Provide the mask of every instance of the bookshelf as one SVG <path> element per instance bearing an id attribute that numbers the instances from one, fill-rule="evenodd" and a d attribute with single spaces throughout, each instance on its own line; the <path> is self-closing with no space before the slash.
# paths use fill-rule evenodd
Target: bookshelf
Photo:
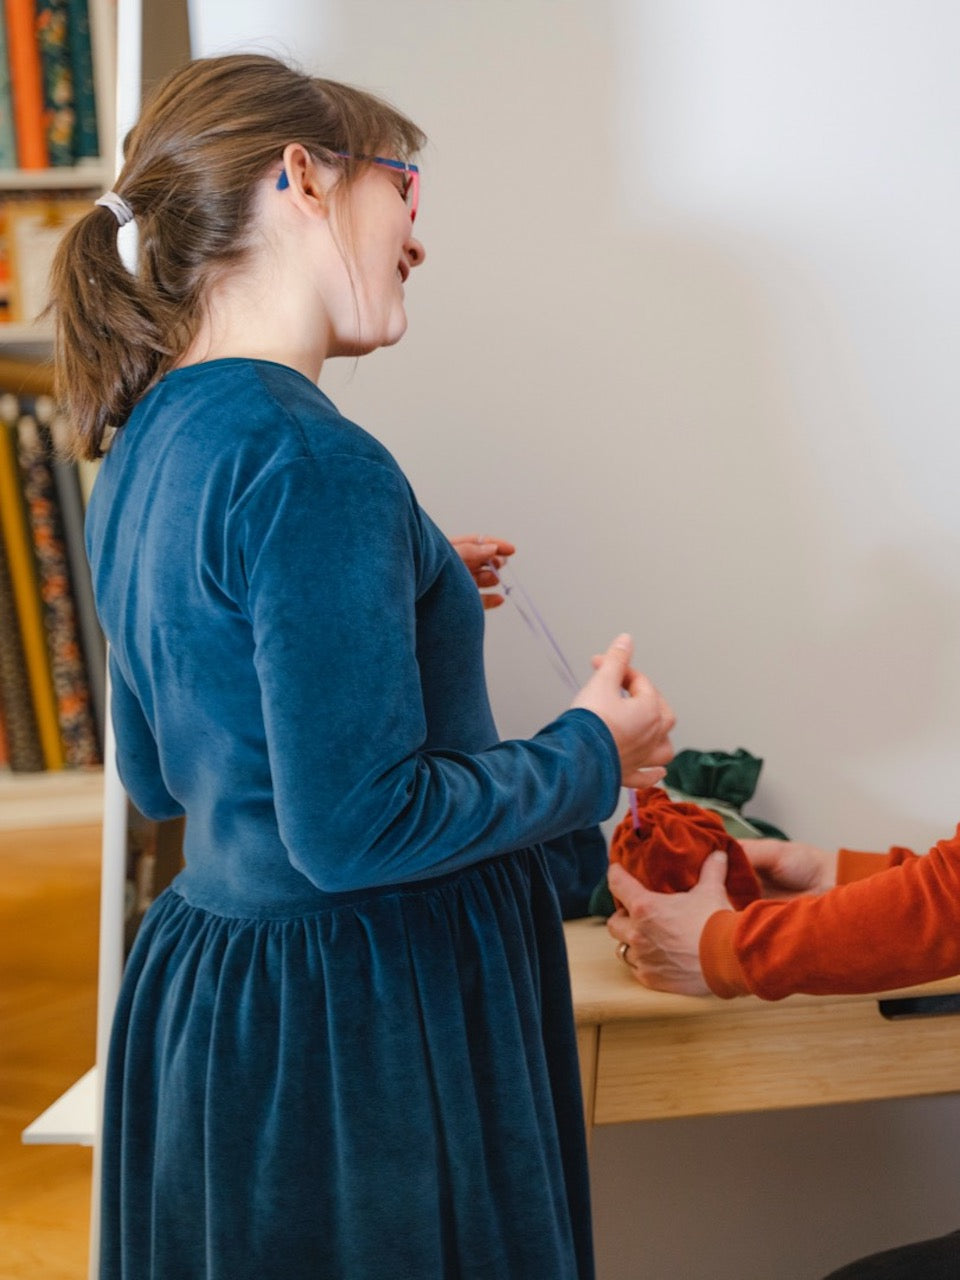
<path id="1" fill-rule="evenodd" d="M 94 79 L 94 87 L 100 155 L 74 164 L 40 169 L 0 169 L 0 198 L 36 196 L 40 200 L 48 193 L 81 199 L 93 199 L 110 187 L 115 171 L 115 83 L 117 14 L 116 0 L 87 0 Z M 0 323 L 0 357 L 11 352 L 42 361 L 48 354 L 52 335 L 45 325 L 28 321 Z"/>
<path id="2" fill-rule="evenodd" d="M 116 0 L 87 0 L 100 156 L 87 158 L 73 165 L 59 165 L 42 169 L 0 168 L 0 199 L 58 194 L 92 200 L 111 185 L 115 168 Z M 100 822 L 103 814 L 103 770 L 56 769 L 31 774 L 0 772 L 0 830 L 65 824 Z M 0 323 L 0 390 L 26 394 L 49 394 L 52 388 L 52 333 L 43 323 L 29 322 Z"/>
<path id="3" fill-rule="evenodd" d="M 0 771 L 0 830 L 41 825 L 74 822 L 98 821 L 102 813 L 103 769 L 88 767 L 84 768 L 49 768 L 37 773 L 8 770 Z M 0 391 L 28 397 L 50 396 L 52 392 L 52 368 L 47 357 L 38 361 L 12 357 L 0 348 Z M 87 648 L 84 638 L 86 676 L 83 683 L 91 698 L 89 661 L 95 651 Z M 73 615 L 74 624 L 79 624 L 79 615 Z M 88 625 L 97 626 L 92 617 Z M 75 541 L 78 535 L 75 529 L 72 536 Z M 7 429 L 0 421 L 0 430 Z"/>
<path id="4" fill-rule="evenodd" d="M 0 192 L 37 192 L 56 189 L 90 193 L 109 189 L 121 161 L 117 140 L 134 122 L 139 110 L 147 53 L 159 74 L 190 54 L 185 3 L 145 4 L 143 0 L 88 0 L 100 151 L 100 162 L 28 173 L 14 169 L 0 175 Z M 106 715 L 103 747 L 104 769 L 99 773 L 58 771 L 26 777 L 0 779 L 0 809 L 20 807 L 25 819 L 38 826 L 37 814 L 91 814 L 102 824 L 96 1063 L 104 1062 L 124 961 L 128 834 L 128 802 L 117 771 L 111 721 Z M 102 1102 L 100 1079 L 94 1068 L 22 1136 L 29 1142 L 88 1142 L 93 1139 L 94 1150 L 90 1228 L 89 1277 L 98 1275 L 100 1150 L 97 1138 Z M 33 325 L 0 331 L 0 360 L 20 355 L 44 363 L 49 377 L 50 336 Z M 147 12 L 149 38 L 144 40 L 144 8 Z M 79 1108 L 79 1128 L 74 1112 Z"/>

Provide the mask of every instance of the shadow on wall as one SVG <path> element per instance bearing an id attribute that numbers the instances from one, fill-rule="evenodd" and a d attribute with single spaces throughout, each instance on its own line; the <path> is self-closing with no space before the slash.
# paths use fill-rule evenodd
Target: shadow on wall
<path id="1" fill-rule="evenodd" d="M 942 1140 L 945 1117 L 950 1128 L 960 1120 L 958 1099 L 922 1099 L 602 1127 L 593 1134 L 593 1161 L 604 1177 L 593 1189 L 598 1273 L 602 1280 L 815 1280 L 857 1256 L 960 1227 L 954 1190 L 960 1179 L 960 1158 L 954 1145 L 935 1174 L 916 1155 L 917 1147 L 937 1148 Z M 851 1169 L 850 1147 L 857 1149 L 856 1172 Z"/>

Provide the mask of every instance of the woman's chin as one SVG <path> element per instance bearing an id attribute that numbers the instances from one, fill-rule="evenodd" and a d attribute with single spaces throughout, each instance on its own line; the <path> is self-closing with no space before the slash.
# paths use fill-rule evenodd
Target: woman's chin
<path id="1" fill-rule="evenodd" d="M 385 329 L 385 333 L 377 347 L 386 347 L 393 346 L 401 340 L 407 330 L 408 322 L 405 311 L 401 310 L 399 314 L 393 317 L 390 323 Z"/>
<path id="2" fill-rule="evenodd" d="M 371 353 L 381 348 L 393 346 L 401 340 L 407 330 L 407 321 L 405 313 L 400 320 L 384 328 L 382 332 L 375 337 L 363 335 L 354 335 L 337 341 L 333 349 L 327 353 L 329 357 L 346 356 L 354 358 Z"/>

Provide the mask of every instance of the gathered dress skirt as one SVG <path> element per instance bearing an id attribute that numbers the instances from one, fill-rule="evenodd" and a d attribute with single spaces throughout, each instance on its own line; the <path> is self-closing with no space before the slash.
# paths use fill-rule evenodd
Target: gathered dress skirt
<path id="1" fill-rule="evenodd" d="M 403 885 L 326 896 L 317 910 L 281 918 L 223 916 L 188 903 L 173 885 L 149 909 L 131 953 L 115 1018 L 107 1077 L 103 1150 L 101 1280 L 588 1280 L 592 1275 L 589 1196 L 580 1084 L 564 942 L 557 900 L 539 849 L 482 862 L 464 872 Z"/>

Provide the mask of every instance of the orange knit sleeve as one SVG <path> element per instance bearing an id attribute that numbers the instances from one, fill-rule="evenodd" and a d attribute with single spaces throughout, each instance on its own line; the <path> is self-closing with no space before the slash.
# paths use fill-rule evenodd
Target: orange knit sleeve
<path id="1" fill-rule="evenodd" d="M 852 850 L 844 848 L 839 849 L 837 869 L 837 884 L 844 884 L 865 878 L 891 866 L 898 865 L 904 861 L 918 856 L 910 850 L 899 846 L 891 847 L 887 854 Z"/>
<path id="2" fill-rule="evenodd" d="M 704 977 L 712 992 L 720 997 L 727 998 L 750 994 L 750 988 L 736 952 L 735 938 L 738 921 L 738 913 L 732 910 L 720 910 L 709 917 L 701 933 L 699 945 L 699 960 Z"/>
<path id="3" fill-rule="evenodd" d="M 960 973 L 960 826 L 953 838 L 939 842 L 924 858 L 898 847 L 886 855 L 851 854 L 840 862 L 845 883 L 822 895 L 784 901 L 760 900 L 740 912 L 717 912 L 708 920 L 701 937 L 700 954 L 704 975 L 712 990 L 722 997 L 748 993 L 775 1000 L 793 993 L 836 994 L 877 991 L 912 984 Z M 867 866 L 878 873 L 863 877 Z"/>

